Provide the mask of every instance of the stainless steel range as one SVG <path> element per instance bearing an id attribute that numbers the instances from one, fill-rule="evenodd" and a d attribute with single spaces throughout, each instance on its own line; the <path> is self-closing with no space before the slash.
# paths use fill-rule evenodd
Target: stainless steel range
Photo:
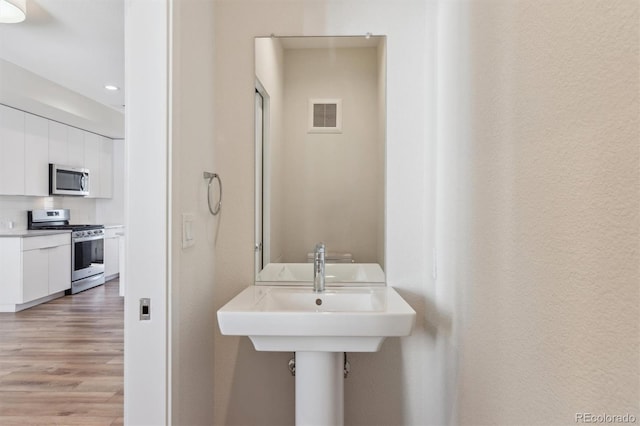
<path id="1" fill-rule="evenodd" d="M 75 294 L 104 283 L 104 225 L 96 225 L 69 224 L 71 212 L 67 209 L 55 209 L 53 210 L 38 210 L 28 211 L 28 229 L 68 229 L 72 231 L 71 238 L 71 275 L 72 279 L 71 288 L 66 294 Z"/>

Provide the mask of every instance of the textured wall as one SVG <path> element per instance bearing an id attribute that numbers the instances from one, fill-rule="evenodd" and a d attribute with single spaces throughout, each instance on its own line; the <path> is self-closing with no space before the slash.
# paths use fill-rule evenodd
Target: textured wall
<path id="1" fill-rule="evenodd" d="M 463 334 L 461 375 L 459 385 L 459 417 L 461 424 L 576 424 L 576 413 L 619 414 L 631 413 L 640 419 L 639 354 L 639 206 L 639 2 L 626 0 L 509 1 L 472 1 L 470 10 L 471 92 L 471 141 L 468 147 L 469 175 L 463 190 L 467 192 L 469 212 L 460 218 L 460 227 L 470 229 L 467 248 L 458 250 L 469 280 L 462 286 L 467 301 L 467 327 Z"/>
<path id="2" fill-rule="evenodd" d="M 214 137 L 213 46 L 213 2 L 198 0 L 172 1 L 171 66 L 171 117 L 170 172 L 171 198 L 170 202 L 171 244 L 170 330 L 171 334 L 170 379 L 171 425 L 209 425 L 213 423 L 214 353 L 214 326 L 216 311 L 212 302 L 214 295 L 214 266 L 212 261 L 217 248 L 215 244 L 217 219 L 210 214 L 207 204 L 207 181 L 203 179 L 203 171 L 215 172 L 213 146 Z M 182 214 L 192 214 L 194 245 L 187 248 L 182 247 Z"/>

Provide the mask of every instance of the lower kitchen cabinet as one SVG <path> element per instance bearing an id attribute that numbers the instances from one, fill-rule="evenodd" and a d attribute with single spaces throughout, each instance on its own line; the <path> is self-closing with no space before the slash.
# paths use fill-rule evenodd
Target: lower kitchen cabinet
<path id="1" fill-rule="evenodd" d="M 0 312 L 16 312 L 63 295 L 64 290 L 69 289 L 71 284 L 71 242 L 69 233 L 61 233 L 48 236 L 0 238 L 0 270 L 4 271 L 0 279 Z"/>
<path id="2" fill-rule="evenodd" d="M 17 302 L 22 303 L 41 298 L 49 295 L 49 249 L 35 249 L 22 252 L 23 273 L 22 282 L 22 297 Z"/>
<path id="3" fill-rule="evenodd" d="M 49 249 L 48 282 L 48 290 L 49 294 L 52 294 L 70 289 L 71 287 L 71 245 L 63 245 L 55 247 Z"/>
<path id="4" fill-rule="evenodd" d="M 123 226 L 105 226 L 104 245 L 104 254 L 105 276 L 105 280 L 110 280 L 119 276 L 120 272 L 119 251 L 120 251 L 119 242 L 121 236 L 123 236 Z"/>

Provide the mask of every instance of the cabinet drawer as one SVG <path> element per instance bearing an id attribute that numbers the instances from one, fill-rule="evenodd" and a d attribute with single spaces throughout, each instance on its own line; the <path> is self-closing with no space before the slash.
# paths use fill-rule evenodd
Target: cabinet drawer
<path id="1" fill-rule="evenodd" d="M 124 231 L 124 230 L 123 226 L 120 226 L 116 227 L 112 227 L 106 228 L 104 229 L 105 235 L 104 233 L 105 238 L 117 238 L 123 235 Z"/>
<path id="2" fill-rule="evenodd" d="M 64 245 L 71 245 L 71 240 L 70 233 L 64 233 L 62 234 L 58 234 L 46 236 L 42 236 L 22 238 L 22 251 L 26 251 L 30 250 L 54 247 Z"/>

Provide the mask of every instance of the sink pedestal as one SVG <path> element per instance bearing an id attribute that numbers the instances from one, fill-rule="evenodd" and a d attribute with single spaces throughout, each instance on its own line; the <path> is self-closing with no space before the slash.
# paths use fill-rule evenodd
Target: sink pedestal
<path id="1" fill-rule="evenodd" d="M 340 426 L 344 424 L 344 352 L 326 352 L 296 351 L 295 399 L 295 410 L 296 426 L 319 425 L 333 425 Z"/>

